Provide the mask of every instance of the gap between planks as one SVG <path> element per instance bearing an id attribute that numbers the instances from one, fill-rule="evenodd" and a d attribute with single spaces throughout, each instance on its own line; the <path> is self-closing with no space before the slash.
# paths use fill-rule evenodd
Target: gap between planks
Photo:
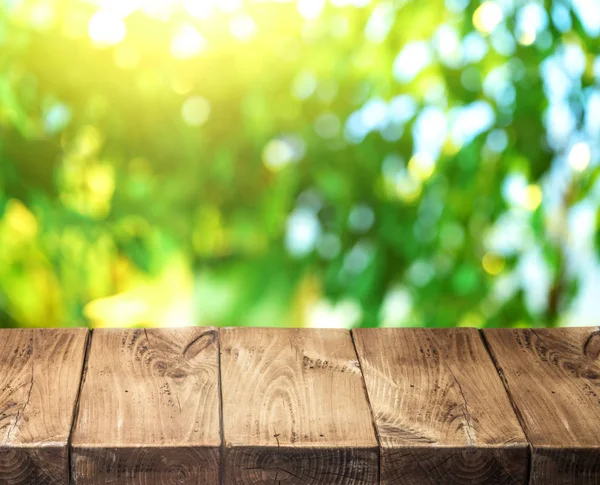
<path id="1" fill-rule="evenodd" d="M 88 359 L 93 333 L 93 329 L 90 329 L 86 337 L 85 347 L 83 360 L 81 368 L 81 374 L 78 391 L 76 396 L 70 432 L 67 442 L 68 470 L 69 476 L 69 484 L 73 484 L 72 456 L 71 451 L 72 438 L 78 421 L 79 409 L 79 405 L 81 394 L 85 381 L 87 370 Z"/>
<path id="2" fill-rule="evenodd" d="M 494 365 L 508 397 L 514 412 L 519 422 L 519 424 L 527 440 L 529 451 L 529 459 L 527 469 L 528 473 L 526 481 L 526 485 L 531 483 L 531 473 L 533 449 L 531 441 L 527 435 L 524 419 L 521 412 L 514 402 L 513 396 L 503 371 L 491 349 L 488 341 L 484 332 L 479 329 L 479 334 L 482 342 L 486 349 Z"/>
<path id="3" fill-rule="evenodd" d="M 378 451 L 379 475 L 379 483 L 381 483 L 382 471 L 382 450 L 380 432 L 376 424 L 375 416 L 372 403 L 367 388 L 364 376 L 362 360 L 361 356 L 358 351 L 356 344 L 354 331 L 350 330 L 350 337 L 351 337 L 354 350 L 359 366 L 363 390 L 369 409 L 371 416 L 371 421 L 377 443 Z"/>

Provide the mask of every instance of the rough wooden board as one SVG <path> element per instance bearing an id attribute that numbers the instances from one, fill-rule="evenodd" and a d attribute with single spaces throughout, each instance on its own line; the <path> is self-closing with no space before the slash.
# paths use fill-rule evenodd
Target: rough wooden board
<path id="1" fill-rule="evenodd" d="M 600 485 L 600 329 L 596 327 L 582 328 L 536 329 L 486 329 L 484 334 L 491 352 L 498 366 L 532 447 L 531 483 L 535 485 L 576 484 Z"/>
<path id="2" fill-rule="evenodd" d="M 97 485 L 111 483 L 130 485 L 217 485 L 219 478 L 220 444 L 219 405 L 218 334 L 213 328 L 193 328 L 133 330 L 106 329 L 93 331 L 91 344 L 72 443 L 72 476 L 76 485 Z"/>
<path id="3" fill-rule="evenodd" d="M 381 472 L 383 485 L 437 485 L 454 484 L 519 485 L 527 483 L 528 465 L 528 444 L 502 384 L 477 330 L 473 329 L 356 329 L 353 333 L 371 404 L 382 449 Z"/>
<path id="4" fill-rule="evenodd" d="M 0 329 L 0 485 L 67 485 L 69 481 L 68 454 L 68 440 L 72 425 L 81 376 L 88 333 L 87 329 Z"/>
<path id="5" fill-rule="evenodd" d="M 257 485 L 268 484 L 305 485 L 378 484 L 378 448 L 360 371 L 350 334 L 344 330 L 230 328 L 221 330 L 221 367 L 225 450 L 224 485 Z"/>

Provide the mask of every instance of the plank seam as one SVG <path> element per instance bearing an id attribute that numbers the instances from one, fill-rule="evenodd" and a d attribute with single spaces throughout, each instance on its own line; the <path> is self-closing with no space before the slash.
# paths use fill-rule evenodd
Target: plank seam
<path id="1" fill-rule="evenodd" d="M 223 405 L 222 375 L 221 348 L 221 329 L 217 329 L 218 365 L 218 376 L 219 406 L 219 421 L 221 445 L 220 444 L 219 471 L 219 479 L 218 481 L 219 485 L 223 485 L 224 481 L 225 465 L 225 447 L 224 428 Z"/>
<path id="2" fill-rule="evenodd" d="M 478 333 L 483 344 L 495 367 L 501 381 L 504 387 L 510 403 L 516 416 L 524 435 L 527 440 L 529 452 L 528 455 L 528 474 L 526 483 L 531 484 L 532 476 L 533 445 L 527 434 L 525 427 L 524 420 L 520 411 L 514 401 L 512 392 L 509 385 L 503 370 L 498 360 L 497 360 L 489 342 L 486 337 L 484 332 L 478 329 Z"/>
<path id="3" fill-rule="evenodd" d="M 362 386 L 366 399 L 371 417 L 371 423 L 373 427 L 374 433 L 376 439 L 378 451 L 378 483 L 381 485 L 382 475 L 382 456 L 383 452 L 379 432 L 376 423 L 375 416 L 369 395 L 363 370 L 362 361 L 355 342 L 354 330 L 350 330 L 350 335 L 354 350 L 359 366 Z"/>
<path id="4" fill-rule="evenodd" d="M 81 378 L 79 388 L 76 397 L 72 420 L 71 428 L 67 442 L 68 473 L 69 484 L 74 485 L 72 454 L 72 442 L 79 416 L 80 400 L 87 373 L 89 353 L 91 345 L 93 330 L 89 330 L 86 336 L 86 341 L 81 369 Z"/>

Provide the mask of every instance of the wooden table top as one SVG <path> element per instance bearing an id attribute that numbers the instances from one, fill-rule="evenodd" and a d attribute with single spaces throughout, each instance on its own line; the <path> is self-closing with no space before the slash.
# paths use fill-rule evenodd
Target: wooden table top
<path id="1" fill-rule="evenodd" d="M 216 328 L 191 327 L 170 329 L 0 329 L 0 485 L 343 485 L 374 484 L 395 485 L 517 485 L 600 484 L 600 328 L 520 329 L 314 329 Z"/>

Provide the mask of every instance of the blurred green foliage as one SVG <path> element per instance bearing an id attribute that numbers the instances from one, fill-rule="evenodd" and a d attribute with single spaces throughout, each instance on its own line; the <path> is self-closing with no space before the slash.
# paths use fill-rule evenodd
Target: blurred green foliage
<path id="1" fill-rule="evenodd" d="M 385 2 L 299 0 L 295 2 L 140 0 L 4 0 L 0 9 L 0 326 L 112 325 L 357 325 L 494 326 L 580 324 L 594 323 L 588 304 L 598 274 L 595 250 L 600 134 L 600 5 L 594 2 L 491 0 L 486 2 L 397 0 Z"/>

